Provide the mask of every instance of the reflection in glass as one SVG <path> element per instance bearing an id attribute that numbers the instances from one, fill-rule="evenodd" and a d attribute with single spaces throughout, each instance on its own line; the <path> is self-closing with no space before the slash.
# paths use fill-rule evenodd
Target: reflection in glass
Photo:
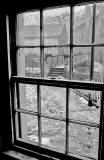
<path id="1" fill-rule="evenodd" d="M 76 124 L 70 123 L 69 126 L 69 152 L 73 153 L 77 155 L 84 156 L 91 158 L 99 159 L 98 158 L 98 153 L 99 133 L 99 129 L 94 127 L 92 127 Z"/>
<path id="2" fill-rule="evenodd" d="M 96 6 L 95 21 L 95 43 L 104 43 L 104 3 L 97 3 Z"/>
<path id="3" fill-rule="evenodd" d="M 21 129 L 21 137 L 19 137 L 25 140 L 29 140 L 29 141 L 38 143 L 38 121 L 37 117 L 32 115 L 21 113 L 20 114 Z"/>
<path id="4" fill-rule="evenodd" d="M 50 78 L 67 79 L 69 78 L 69 64 L 70 52 L 70 48 L 68 47 L 52 47 L 50 48 L 45 48 L 44 51 L 44 76 Z"/>
<path id="5" fill-rule="evenodd" d="M 73 66 L 72 79 L 74 80 L 89 81 L 90 79 L 90 72 L 91 56 L 91 48 L 89 47 L 75 47 L 73 50 Z"/>
<path id="6" fill-rule="evenodd" d="M 18 14 L 17 19 L 17 26 L 16 41 L 17 45 L 24 46 L 34 46 L 38 45 L 39 47 L 40 43 L 40 12 L 38 11 L 34 11 L 36 12 L 27 12 L 20 14 Z"/>
<path id="7" fill-rule="evenodd" d="M 104 64 L 104 47 L 95 47 L 94 50 L 94 75 L 93 80 L 96 82 L 102 82 L 103 84 L 103 74 L 104 70 L 103 72 Z"/>
<path id="8" fill-rule="evenodd" d="M 73 28 L 74 26 L 73 31 L 73 40 L 74 44 L 87 44 L 91 43 L 92 37 L 92 22 L 93 18 L 92 20 L 93 10 L 93 5 L 89 4 L 91 5 L 87 5 L 79 6 L 74 7 L 74 24 Z"/>
<path id="9" fill-rule="evenodd" d="M 44 114 L 45 114 L 52 117 L 58 117 L 65 118 L 66 114 L 65 111 L 66 113 L 66 90 L 63 88 L 55 87 L 45 86 L 41 86 L 41 113 Z"/>
<path id="10" fill-rule="evenodd" d="M 22 76 L 36 77 L 40 77 L 40 71 L 41 73 L 40 68 L 40 49 L 38 48 L 22 48 L 18 50 L 17 61 L 17 75 Z"/>
<path id="11" fill-rule="evenodd" d="M 19 84 L 19 92 L 20 106 L 19 105 L 20 109 L 22 109 L 32 111 L 37 112 L 37 86 L 36 85 L 24 84 Z"/>
<path id="12" fill-rule="evenodd" d="M 44 37 L 44 44 L 47 45 L 64 45 L 69 43 L 70 41 L 70 7 L 64 7 L 62 8 L 58 8 L 54 9 L 46 10 L 43 11 L 43 21 Z"/>
<path id="13" fill-rule="evenodd" d="M 66 127 L 65 122 L 55 120 L 46 118 L 42 118 L 41 121 L 42 119 L 42 144 L 47 146 L 55 148 L 56 150 L 63 151 L 65 152 L 65 148 L 66 138 L 65 133 L 66 135 Z"/>

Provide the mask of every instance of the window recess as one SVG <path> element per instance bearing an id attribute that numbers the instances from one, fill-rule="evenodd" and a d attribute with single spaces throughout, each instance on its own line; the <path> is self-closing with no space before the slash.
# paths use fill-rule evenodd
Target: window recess
<path id="1" fill-rule="evenodd" d="M 103 91 L 104 87 L 103 80 L 103 46 L 104 46 L 101 35 L 102 19 L 103 7 L 100 6 L 100 2 L 96 4 L 87 4 L 76 6 L 62 6 L 54 8 L 50 8 L 41 10 L 35 10 L 17 14 L 16 37 L 16 67 L 17 73 L 12 74 L 11 80 L 13 85 L 13 90 L 16 91 L 12 93 L 13 105 L 13 110 L 14 136 L 15 142 L 24 142 L 30 145 L 40 147 L 38 148 L 49 150 L 66 156 L 77 157 L 81 158 L 101 160 L 102 132 L 103 134 L 103 99 L 104 95 Z M 99 42 L 95 40 L 99 37 Z"/>

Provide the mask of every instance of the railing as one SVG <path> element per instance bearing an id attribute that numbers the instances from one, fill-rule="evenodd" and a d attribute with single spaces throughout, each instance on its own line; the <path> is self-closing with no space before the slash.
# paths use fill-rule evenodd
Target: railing
<path id="1" fill-rule="evenodd" d="M 50 67 L 54 67 L 58 65 L 61 65 L 68 64 L 68 61 L 69 55 L 59 55 L 51 56 L 53 55 L 48 55 L 45 57 L 46 63 L 50 65 Z"/>

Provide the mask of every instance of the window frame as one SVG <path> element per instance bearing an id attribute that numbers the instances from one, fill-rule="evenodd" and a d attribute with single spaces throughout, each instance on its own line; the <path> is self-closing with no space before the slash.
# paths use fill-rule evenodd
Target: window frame
<path id="1" fill-rule="evenodd" d="M 15 116 L 16 112 L 23 112 L 18 109 L 15 109 L 15 96 L 16 92 L 18 92 L 17 88 L 17 84 L 21 83 L 26 84 L 34 84 L 38 86 L 38 105 L 40 104 L 39 95 L 39 86 L 44 85 L 49 86 L 53 86 L 62 87 L 66 88 L 66 100 L 67 98 L 66 105 L 66 121 L 65 119 L 66 124 L 70 123 L 69 122 L 68 117 L 68 106 L 69 88 L 76 88 L 94 90 L 100 90 L 102 93 L 101 107 L 100 114 L 99 134 L 99 149 L 98 153 L 99 157 L 98 160 L 101 160 L 102 152 L 101 154 L 102 150 L 101 148 L 103 141 L 102 142 L 103 136 L 103 119 L 104 115 L 103 111 L 104 99 L 104 83 L 86 82 L 79 82 L 71 80 L 62 80 L 42 78 L 44 77 L 44 72 L 41 72 L 41 78 L 24 77 L 16 76 L 17 71 L 16 62 L 16 57 L 14 54 L 18 48 L 16 45 L 15 40 L 15 24 L 13 24 L 13 20 L 15 23 L 16 15 L 14 17 L 11 15 L 10 14 L 9 19 L 10 17 L 8 26 L 10 30 L 9 30 L 11 38 L 10 41 L 11 42 L 10 47 L 10 60 L 12 64 L 11 65 L 11 70 L 10 84 L 11 88 L 12 106 L 13 130 L 14 140 L 13 145 L 16 146 L 16 145 L 21 147 L 29 149 L 30 145 L 31 146 L 31 150 L 34 150 L 34 148 L 38 151 L 40 150 L 41 153 L 45 153 L 43 151 L 48 155 L 48 146 L 46 149 L 41 147 L 40 145 L 38 146 L 34 146 L 20 139 L 17 140 L 16 137 L 16 128 L 15 130 L 16 125 L 15 120 Z M 73 49 L 75 47 L 91 47 L 92 51 L 91 52 L 91 65 L 90 80 L 94 79 L 93 78 L 93 71 L 94 63 L 93 65 L 94 55 L 94 47 L 97 46 L 104 46 L 104 44 L 78 44 L 73 45 L 73 27 L 70 27 L 70 45 L 67 46 L 70 47 L 70 79 L 72 79 L 72 65 Z M 62 154 L 55 151 L 50 151 L 50 149 L 49 148 L 50 156 L 56 155 L 55 156 L 60 158 L 61 156 L 64 157 L 68 158 L 68 156 L 74 157 L 76 159 L 84 158 L 74 155 L 67 155 L 68 145 L 68 140 L 67 142 L 68 134 L 68 126 L 67 124 L 66 127 L 66 146 L 67 144 L 66 150 L 66 154 Z M 71 13 L 70 20 L 70 26 L 73 26 L 73 11 L 71 7 L 70 12 Z M 40 23 L 41 21 L 40 28 L 40 39 L 42 39 L 42 27 L 41 29 L 42 23 L 42 14 L 40 14 Z M 44 52 L 43 51 L 43 43 L 41 40 L 40 45 L 40 53 Z M 93 32 L 96 32 L 95 31 L 95 18 L 93 18 L 94 22 L 93 23 Z M 40 121 L 40 119 L 41 115 L 40 114 L 40 118 L 38 114 L 38 121 Z M 43 59 L 44 55 L 43 53 L 42 56 L 40 59 Z M 93 36 L 92 37 L 92 43 L 94 42 Z M 27 114 L 31 114 L 28 110 Z M 39 135 L 41 138 L 41 133 L 39 132 L 40 133 Z M 44 70 L 44 66 L 42 70 L 43 71 Z M 93 17 L 95 14 L 93 11 L 94 14 Z M 66 47 L 66 46 L 67 45 L 63 46 Z M 12 62 L 15 61 L 15 63 Z M 94 33 L 92 33 L 92 34 L 93 35 Z"/>

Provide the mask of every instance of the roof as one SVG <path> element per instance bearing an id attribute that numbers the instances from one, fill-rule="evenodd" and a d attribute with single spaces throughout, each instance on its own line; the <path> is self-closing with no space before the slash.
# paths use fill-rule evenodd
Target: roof
<path id="1" fill-rule="evenodd" d="M 32 25 L 28 26 L 25 26 L 21 29 L 19 33 L 21 34 L 19 35 L 27 38 L 31 38 L 38 37 L 36 38 L 40 37 L 40 26 L 38 25 Z M 55 37 L 59 36 L 64 26 L 64 24 L 47 24 L 46 26 L 45 24 L 44 33 L 44 37 Z"/>

